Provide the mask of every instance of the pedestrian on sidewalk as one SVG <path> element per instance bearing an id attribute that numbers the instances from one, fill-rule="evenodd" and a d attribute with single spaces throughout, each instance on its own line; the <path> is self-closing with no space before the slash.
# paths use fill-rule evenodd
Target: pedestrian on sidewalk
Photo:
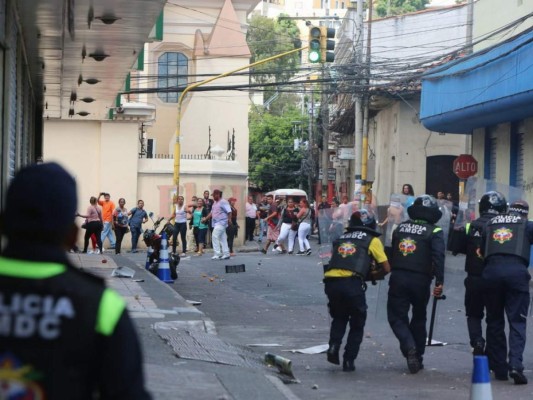
<path id="1" fill-rule="evenodd" d="M 84 247 L 82 253 L 87 253 L 88 246 L 91 235 L 95 235 L 96 237 L 98 249 L 96 254 L 99 254 L 103 252 L 101 237 L 103 227 L 102 216 L 102 212 L 97 205 L 97 198 L 93 196 L 90 199 L 90 204 L 86 211 L 86 215 L 76 213 L 76 216 L 81 217 L 86 219 L 85 224 Z"/>
<path id="2" fill-rule="evenodd" d="M 101 192 L 98 198 L 98 203 L 102 208 L 103 229 L 101 235 L 101 241 L 103 246 L 107 237 L 110 244 L 110 249 L 115 249 L 116 241 L 113 232 L 113 218 L 112 216 L 115 209 L 115 205 L 111 198 L 109 193 Z M 105 198 L 102 201 L 102 195 Z"/>
<path id="3" fill-rule="evenodd" d="M 330 315 L 332 319 L 330 331 L 329 347 L 327 351 L 327 360 L 334 364 L 340 364 L 339 353 L 343 338 L 348 324 L 349 330 L 343 357 L 343 371 L 355 371 L 354 362 L 358 354 L 363 337 L 367 314 L 367 307 L 365 294 L 366 286 L 365 280 L 369 274 L 371 262 L 374 260 L 382 268 L 382 276 L 375 276 L 375 278 L 381 278 L 390 272 L 390 267 L 381 242 L 378 238 L 380 234 L 374 230 L 364 226 L 359 212 L 354 212 L 351 217 L 345 233 L 333 243 L 332 256 L 329 264 L 325 266 L 324 281 Z"/>
<path id="4" fill-rule="evenodd" d="M 129 232 L 128 223 L 128 211 L 125 206 L 126 202 L 124 198 L 120 198 L 118 202 L 119 206 L 114 210 L 113 215 L 113 225 L 116 236 L 115 254 L 121 254 L 121 247 L 124 236 Z"/>
<path id="5" fill-rule="evenodd" d="M 392 255 L 387 307 L 387 318 L 393 332 L 399 341 L 402 354 L 406 358 L 409 371 L 414 374 L 423 368 L 423 357 L 427 340 L 426 317 L 427 304 L 430 298 L 430 285 L 435 276 L 435 286 L 433 290 L 433 296 L 437 297 L 442 296 L 444 276 L 445 249 L 443 231 L 434 224 L 443 216 L 435 198 L 426 194 L 416 198 L 413 204 L 408 208 L 409 220 L 400 223 L 393 233 L 392 238 Z M 409 312 L 411 308 L 411 320 L 409 320 Z"/>
<path id="6" fill-rule="evenodd" d="M 245 234 L 244 243 L 247 241 L 253 242 L 254 238 L 254 232 L 256 225 L 257 216 L 258 210 L 257 206 L 254 204 L 252 196 L 248 196 L 247 201 L 245 205 Z"/>
<path id="7" fill-rule="evenodd" d="M 0 314 L 2 321 L 12 321 L 2 326 L 2 377 L 19 376 L 24 379 L 17 380 L 17 398 L 129 400 L 151 399 L 144 386 L 143 367 L 140 345 L 124 301 L 118 293 L 106 287 L 104 279 L 88 274 L 72 265 L 65 250 L 74 247 L 79 231 L 74 221 L 77 205 L 76 186 L 75 179 L 56 163 L 43 163 L 20 169 L 9 186 L 0 220 L 0 230 L 7 239 L 7 244 L 0 259 L 0 297 L 4 302 Z M 96 207 L 97 199 L 93 196 L 90 207 Z"/>
<path id="8" fill-rule="evenodd" d="M 176 254 L 176 249 L 178 242 L 177 238 L 179 233 L 181 240 L 182 248 L 182 252 L 181 256 L 185 256 L 187 251 L 187 241 L 186 237 L 187 231 L 188 215 L 190 211 L 184 203 L 184 197 L 180 195 L 181 196 L 177 196 L 176 202 L 174 205 L 174 211 L 171 215 L 170 220 L 174 219 L 175 220 L 173 233 L 172 238 L 173 239 L 172 246 L 172 252 Z"/>
<path id="9" fill-rule="evenodd" d="M 211 259 L 215 260 L 225 260 L 230 258 L 230 251 L 228 245 L 226 229 L 227 227 L 232 225 L 232 211 L 229 202 L 222 198 L 222 191 L 215 189 L 213 192 L 213 197 L 214 201 L 211 210 L 206 220 L 211 220 L 211 225 L 213 228 L 212 236 L 214 255 Z"/>
<path id="10" fill-rule="evenodd" d="M 193 227 L 194 238 L 198 248 L 197 255 L 202 256 L 204 251 L 208 229 L 208 225 L 207 218 L 209 214 L 202 198 L 198 198 L 197 201 L 197 205 L 194 210 L 192 215 Z"/>
<path id="11" fill-rule="evenodd" d="M 132 239 L 132 244 L 131 253 L 137 253 L 137 247 L 139 238 L 142 233 L 142 224 L 148 222 L 148 216 L 144 208 L 144 200 L 138 200 L 137 207 L 131 209 L 128 215 L 130 216 L 129 221 L 129 225 L 131 233 Z"/>

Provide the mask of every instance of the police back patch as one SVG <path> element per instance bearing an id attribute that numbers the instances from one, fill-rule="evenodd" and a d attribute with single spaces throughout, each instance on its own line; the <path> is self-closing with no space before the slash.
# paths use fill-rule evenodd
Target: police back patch
<path id="1" fill-rule="evenodd" d="M 350 242 L 344 242 L 338 246 L 337 252 L 342 258 L 346 258 L 355 255 L 357 251 L 357 249 L 356 245 Z"/>
<path id="2" fill-rule="evenodd" d="M 507 227 L 503 227 L 496 230 L 495 230 L 492 236 L 493 241 L 497 242 L 501 244 L 511 240 L 513 238 L 513 234 L 512 229 L 506 228 Z"/>
<path id="3" fill-rule="evenodd" d="M 5 400 L 15 400 L 24 399 L 41 400 L 46 398 L 42 386 L 39 382 L 43 380 L 43 375 L 34 369 L 31 365 L 23 363 L 10 353 L 0 355 L 0 399 Z"/>
<path id="4" fill-rule="evenodd" d="M 398 246 L 399 250 L 402 254 L 403 256 L 407 256 L 414 253 L 415 252 L 417 247 L 416 245 L 416 241 L 410 238 L 405 238 L 400 241 L 400 242 Z"/>

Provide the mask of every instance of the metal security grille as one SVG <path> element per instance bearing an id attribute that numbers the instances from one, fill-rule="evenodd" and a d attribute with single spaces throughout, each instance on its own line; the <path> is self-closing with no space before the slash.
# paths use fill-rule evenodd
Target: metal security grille
<path id="1" fill-rule="evenodd" d="M 496 179 L 497 156 L 497 134 L 494 130 L 490 134 L 490 142 L 489 144 L 490 148 L 489 152 L 490 156 L 489 161 L 489 171 L 490 176 L 489 179 L 494 180 Z"/>
<path id="2" fill-rule="evenodd" d="M 516 165 L 515 186 L 522 187 L 524 180 L 524 133 L 519 131 L 516 135 Z"/>
<path id="3" fill-rule="evenodd" d="M 8 104 L 5 105 L 8 109 L 8 125 L 7 129 L 8 141 L 7 155 L 8 159 L 7 166 L 7 175 L 9 179 L 14 177 L 16 162 L 16 148 L 17 126 L 17 114 L 18 110 L 17 103 L 17 36 L 18 32 L 14 16 L 7 21 L 11 21 L 8 26 L 9 32 L 7 41 L 8 47 L 8 56 L 6 72 L 9 97 Z"/>

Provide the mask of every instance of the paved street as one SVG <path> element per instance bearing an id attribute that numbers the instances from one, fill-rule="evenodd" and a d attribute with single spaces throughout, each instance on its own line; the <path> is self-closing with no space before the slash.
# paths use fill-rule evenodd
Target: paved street
<path id="1" fill-rule="evenodd" d="M 308 257 L 281 255 L 270 252 L 266 255 L 253 251 L 240 254 L 228 261 L 212 261 L 209 254 L 183 259 L 179 267 L 179 279 L 172 285 L 163 284 L 137 266 L 144 266 L 145 254 L 128 254 L 124 256 L 107 256 L 108 264 L 101 264 L 100 257 L 76 255 L 85 267 L 108 276 L 113 265 L 124 265 L 137 269 L 133 280 L 126 278 L 109 278 L 109 283 L 126 297 L 142 338 L 149 386 L 156 399 L 186 398 L 190 400 L 201 399 L 332 399 L 375 398 L 390 399 L 469 399 L 471 358 L 462 303 L 464 291 L 463 286 L 462 257 L 448 256 L 445 290 L 447 299 L 439 303 L 434 339 L 446 342 L 446 346 L 428 347 L 425 358 L 425 369 L 416 375 L 410 375 L 386 320 L 385 312 L 386 284 L 368 288 L 367 294 L 369 313 L 365 334 L 355 373 L 345 373 L 338 367 L 326 362 L 324 354 L 308 355 L 293 353 L 289 351 L 328 343 L 329 322 L 319 260 L 315 253 Z M 265 351 L 291 358 L 293 371 L 299 383 L 283 385 L 274 370 L 260 364 Z M 510 382 L 491 382 L 495 399 L 532 399 L 533 385 L 515 386 Z M 525 354 L 526 375 L 532 379 L 533 352 L 530 345 Z M 225 273 L 225 265 L 245 264 L 245 273 Z M 188 304 L 186 300 L 201 302 L 197 307 Z"/>

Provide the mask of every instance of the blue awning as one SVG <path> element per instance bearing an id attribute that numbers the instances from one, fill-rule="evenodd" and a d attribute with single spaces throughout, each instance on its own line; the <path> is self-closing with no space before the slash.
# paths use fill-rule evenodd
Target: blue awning
<path id="1" fill-rule="evenodd" d="M 467 57 L 430 70 L 424 76 L 422 80 L 421 109 L 420 117 L 423 124 L 428 130 L 451 133 L 470 133 L 473 129 L 533 117 L 533 27 L 523 33 L 493 47 L 474 53 Z"/>

